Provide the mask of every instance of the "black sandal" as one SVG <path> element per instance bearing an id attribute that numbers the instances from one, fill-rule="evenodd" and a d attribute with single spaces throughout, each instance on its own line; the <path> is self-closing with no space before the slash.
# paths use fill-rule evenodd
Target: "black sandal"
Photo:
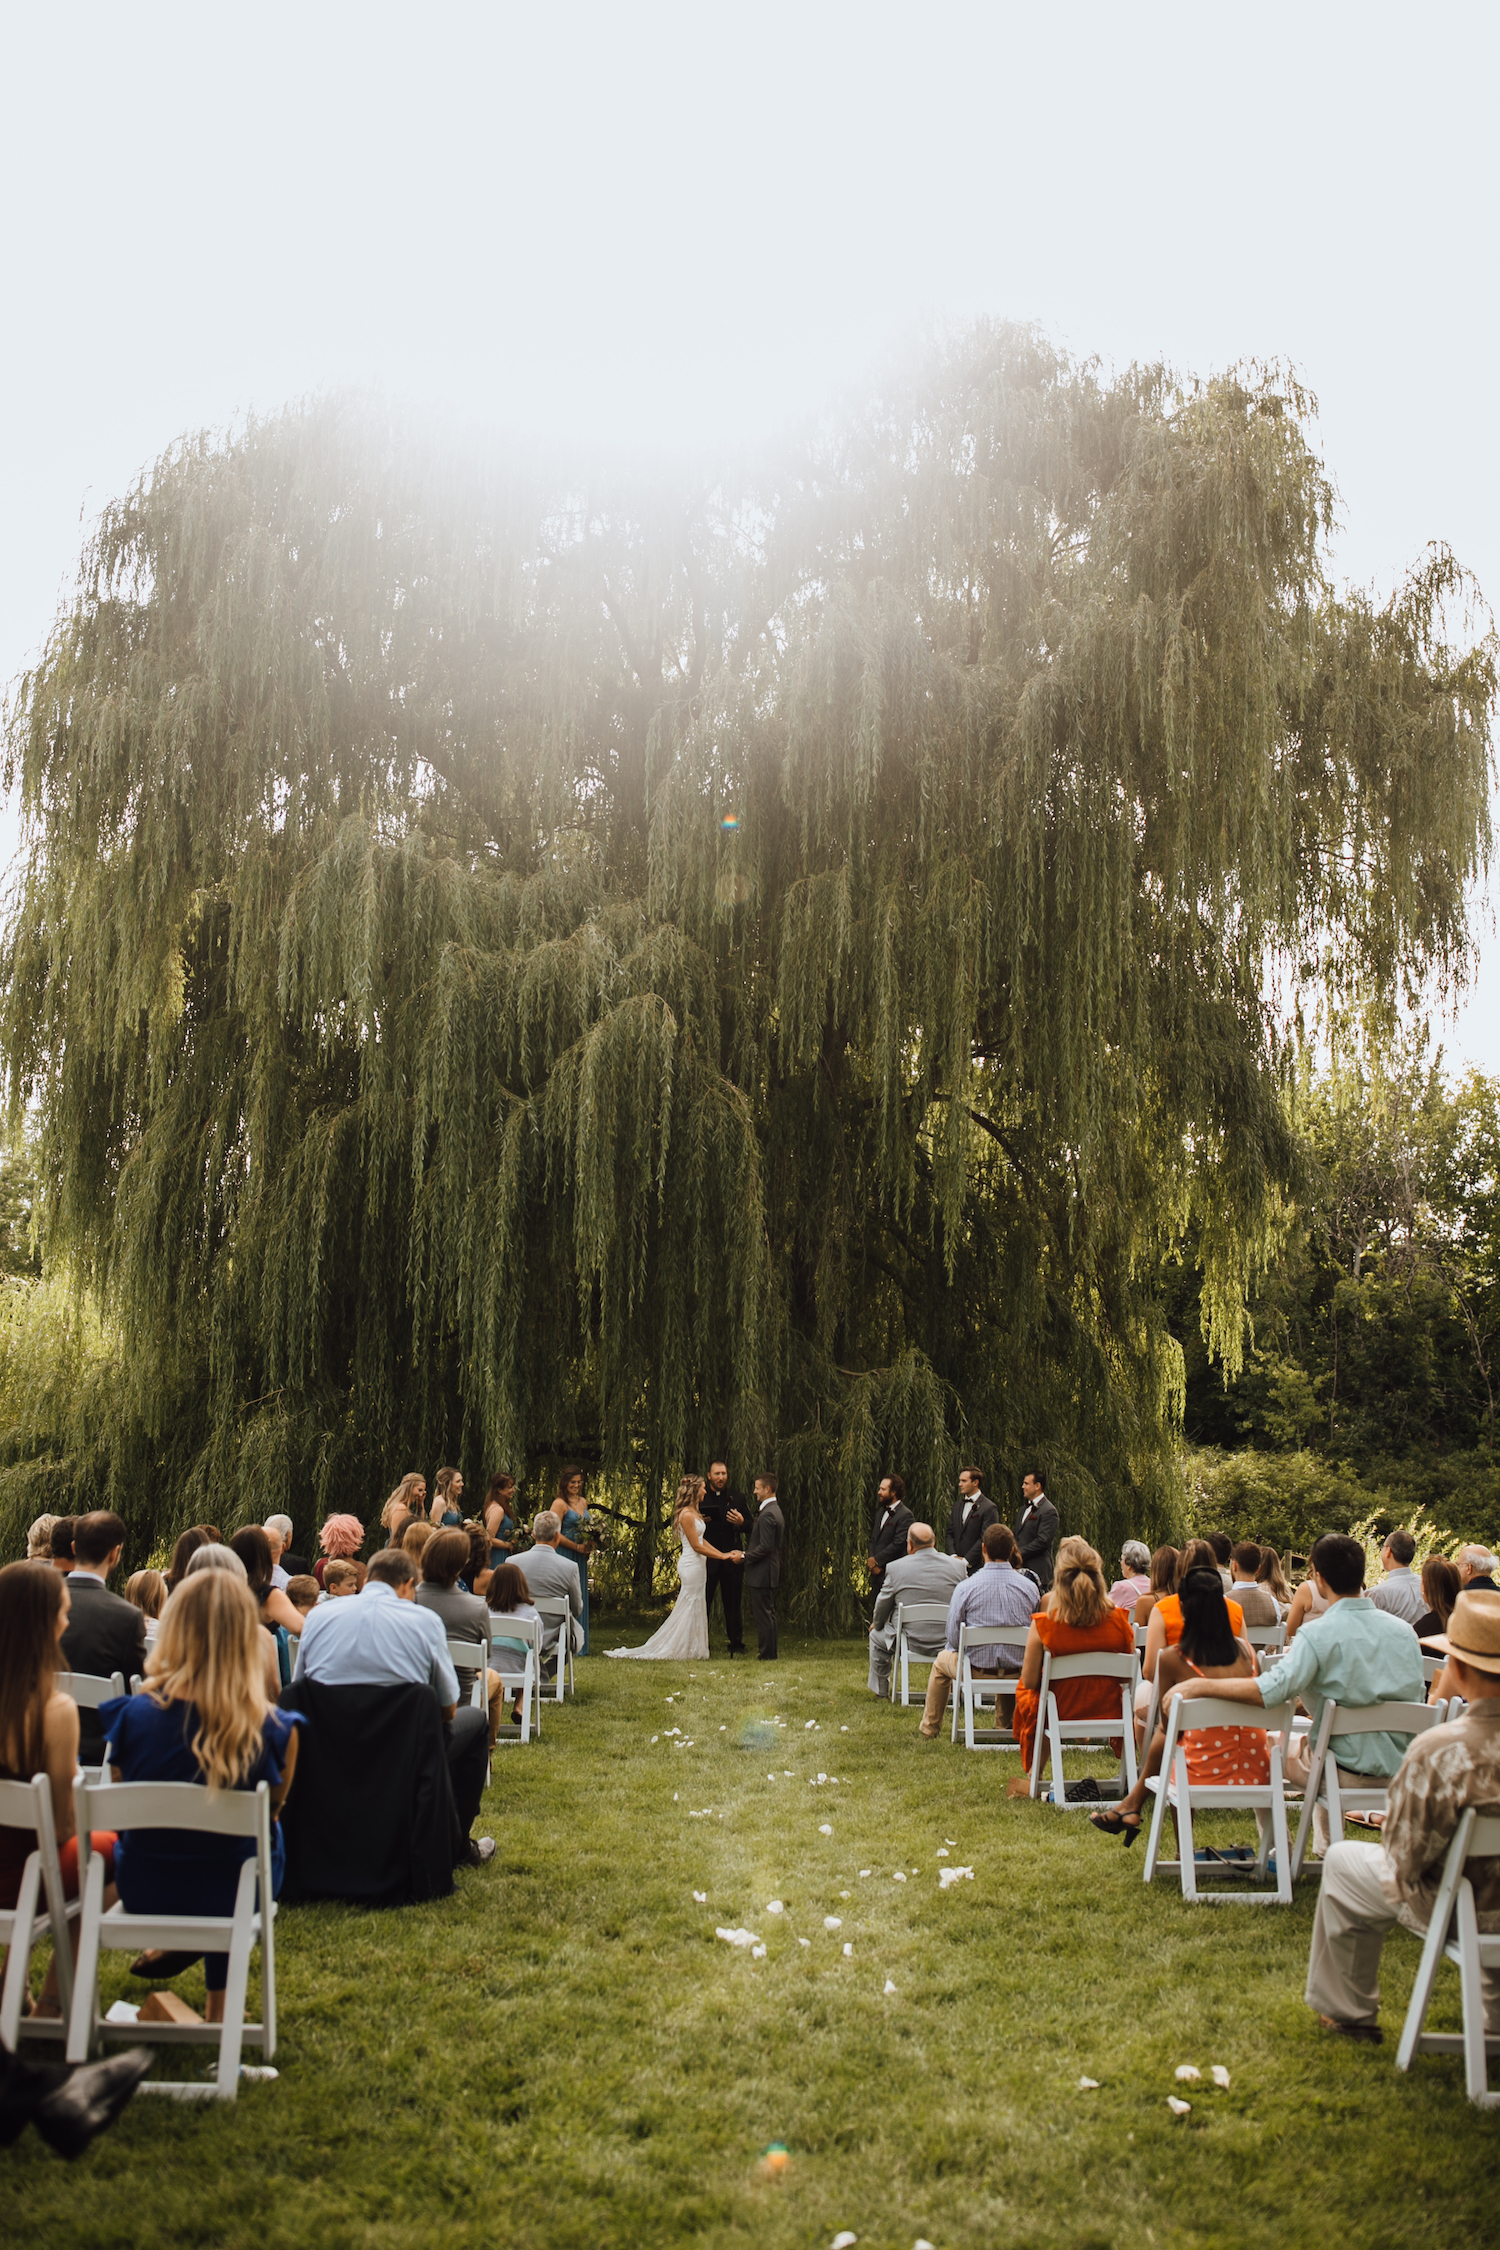
<path id="1" fill-rule="evenodd" d="M 1140 1832 L 1143 1817 L 1137 1814 L 1133 1819 L 1115 1810 L 1090 1813 L 1089 1818 L 1090 1824 L 1103 1833 L 1113 1836 L 1118 1835 L 1123 1838 L 1125 1848 L 1129 1849 Z"/>

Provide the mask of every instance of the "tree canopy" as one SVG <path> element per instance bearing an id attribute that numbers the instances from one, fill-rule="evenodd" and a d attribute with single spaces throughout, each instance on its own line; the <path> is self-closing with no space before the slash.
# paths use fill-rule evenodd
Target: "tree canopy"
<path id="1" fill-rule="evenodd" d="M 118 1322 L 127 1394 L 166 1489 L 116 1499 L 176 1516 L 371 1498 L 413 1459 L 482 1468 L 574 1452 L 647 1495 L 683 1462 L 777 1463 L 806 1614 L 843 1614 L 879 1470 L 901 1467 L 925 1512 L 944 1508 L 960 1456 L 998 1481 L 1038 1457 L 1068 1525 L 1106 1538 L 1162 1520 L 1183 1378 L 1164 1272 L 1191 1241 L 1209 1349 L 1238 1365 L 1247 1286 L 1274 1235 L 1293 1156 L 1283 1085 L 1289 1031 L 1268 998 L 1319 964 L 1343 989 L 1413 987 L 1463 962 L 1466 887 L 1486 853 L 1494 641 L 1451 648 L 1445 620 L 1467 581 L 1438 548 L 1384 606 L 1330 583 L 1333 490 L 1309 438 L 1310 400 L 1275 369 L 1190 385 L 1155 367 L 1109 378 L 1024 330 L 982 327 L 763 455 L 662 469 L 468 456 L 337 398 L 178 447 L 102 517 L 69 608 L 8 712 L 8 771 L 20 777 L 27 855 L 6 938 L 1 1026 L 12 1118 L 34 1117 L 44 1245 Z"/>

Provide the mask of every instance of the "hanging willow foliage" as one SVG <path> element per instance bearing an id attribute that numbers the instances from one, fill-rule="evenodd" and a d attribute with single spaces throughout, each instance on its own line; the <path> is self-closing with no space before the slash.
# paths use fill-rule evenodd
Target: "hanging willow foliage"
<path id="1" fill-rule="evenodd" d="M 725 1447 L 739 1477 L 777 1458 L 804 1616 L 846 1619 L 876 1474 L 896 1465 L 939 1517 L 960 1457 L 975 1456 L 1000 1491 L 1030 1453 L 1045 1463 L 1065 1524 L 1107 1540 L 1163 1522 L 1181 1357 L 1163 1322 L 1159 1277 L 1188 1232 L 1203 1245 L 1205 1327 L 1231 1366 L 1290 1160 L 1266 976 L 1319 950 L 1345 983 L 1398 987 L 1462 960 L 1466 885 L 1485 855 L 1493 642 L 1452 653 L 1442 617 L 1465 580 L 1436 552 L 1388 608 L 1333 593 L 1325 569 L 1333 495 L 1305 433 L 1311 402 L 1275 372 L 1183 387 L 1158 368 L 1107 381 L 1024 331 L 983 328 L 774 458 L 671 478 L 462 462 L 339 400 L 179 447 L 103 517 L 70 609 L 8 715 L 30 853 L 6 941 L 3 1036 L 11 1113 L 38 1116 L 47 1243 L 119 1322 L 134 1412 L 157 1446 L 156 1518 L 372 1501 L 411 1460 L 485 1466 L 571 1449 L 645 1488 Z"/>

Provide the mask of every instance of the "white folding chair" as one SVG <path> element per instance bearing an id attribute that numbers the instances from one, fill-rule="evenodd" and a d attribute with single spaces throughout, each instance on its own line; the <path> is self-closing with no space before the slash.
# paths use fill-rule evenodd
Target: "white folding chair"
<path id="1" fill-rule="evenodd" d="M 897 1701 L 897 1681 L 899 1673 L 900 1686 L 899 1701 L 902 1707 L 910 1706 L 910 1665 L 913 1660 L 930 1668 L 945 1644 L 948 1608 L 946 1604 L 898 1601 L 895 1606 L 896 1639 L 891 1661 L 890 1696 L 893 1703 Z M 936 1646 L 930 1653 L 911 1646 L 911 1635 L 915 1631 L 925 1640 L 936 1640 Z"/>
<path id="2" fill-rule="evenodd" d="M 1284 1650 L 1286 1643 L 1286 1623 L 1282 1620 L 1275 1625 L 1245 1626 L 1242 1638 L 1252 1649 L 1262 1653 L 1272 1653 Z"/>
<path id="3" fill-rule="evenodd" d="M 1123 1754 L 1116 1784 L 1116 1795 L 1125 1795 L 1135 1784 L 1137 1770 L 1134 1733 L 1134 1694 L 1139 1673 L 1136 1654 L 1085 1653 L 1055 1658 L 1049 1649 L 1045 1654 L 1038 1700 L 1038 1723 L 1030 1780 L 1030 1797 L 1040 1799 L 1042 1767 L 1050 1761 L 1052 1778 L 1049 1799 L 1059 1811 L 1069 1809 L 1062 1763 L 1064 1742 L 1097 1747 L 1116 1735 L 1123 1735 Z M 1083 1677 L 1119 1682 L 1119 1716 L 1064 1720 L 1059 1715 L 1054 1689 L 1058 1684 Z"/>
<path id="4" fill-rule="evenodd" d="M 565 1685 L 576 1693 L 572 1631 L 573 1612 L 566 1598 L 559 1596 L 533 1598 L 533 1606 L 547 1625 L 558 1624 L 556 1687 L 555 1700 L 560 1705 L 564 1700 Z"/>
<path id="5" fill-rule="evenodd" d="M 1389 1702 L 1363 1708 L 1340 1708 L 1331 1700 L 1324 1705 L 1310 1755 L 1308 1779 L 1292 1855 L 1292 1881 L 1300 1879 L 1317 1809 L 1321 1803 L 1327 1810 L 1331 1841 L 1342 1840 L 1344 1820 L 1349 1813 L 1388 1810 L 1389 1777 L 1360 1777 L 1353 1783 L 1338 1773 L 1337 1741 L 1372 1732 L 1414 1736 L 1441 1723 L 1447 1715 L 1444 1707 L 1417 1703 Z"/>
<path id="6" fill-rule="evenodd" d="M 1020 1748 L 1012 1729 L 999 1725 L 1001 1696 L 1008 1691 L 1014 1715 L 1014 1693 L 1019 1681 L 1019 1668 L 994 1672 L 975 1672 L 971 1652 L 978 1647 L 1005 1646 L 1023 1654 L 1029 1636 L 1030 1626 L 973 1627 L 962 1621 L 960 1629 L 950 1740 L 956 1744 L 960 1706 L 963 1710 L 966 1750 L 1007 1750 Z M 987 1702 L 993 1707 L 994 1726 L 980 1730 L 994 1739 L 976 1740 L 976 1715 Z"/>
<path id="7" fill-rule="evenodd" d="M 0 1909 L 0 1943 L 9 1948 L 3 1990 L 0 1996 L 0 2044 L 14 2053 L 19 2035 L 58 2039 L 65 2036 L 72 2000 L 74 1963 L 66 1926 L 80 1911 L 79 1902 L 65 1900 L 55 1831 L 50 1784 L 44 1773 L 27 1782 L 0 1780 L 0 1826 L 33 1832 L 35 1847 L 25 1860 L 15 1906 Z M 22 2007 L 29 1983 L 30 1956 L 38 1939 L 51 1936 L 57 1965 L 60 2018 L 23 2018 Z"/>
<path id="8" fill-rule="evenodd" d="M 1444 1667 L 1446 1659 L 1439 1655 L 1431 1655 L 1424 1653 L 1422 1659 L 1424 1681 L 1430 1689 Z"/>
<path id="9" fill-rule="evenodd" d="M 1463 1812 L 1448 1851 L 1397 2053 L 1396 2068 L 1407 2072 L 1416 2053 L 1464 2054 L 1467 2098 L 1480 2107 L 1500 2108 L 1500 2091 L 1489 2090 L 1487 2056 L 1500 2054 L 1500 2036 L 1486 2035 L 1481 1970 L 1500 1970 L 1500 1933 L 1479 1932 L 1472 1886 L 1465 1869 L 1469 1859 L 1500 1858 L 1500 1817 L 1469 1807 Z M 1463 2023 L 1462 2035 L 1424 2033 L 1423 2026 L 1438 1968 L 1444 1959 L 1459 1968 Z"/>
<path id="10" fill-rule="evenodd" d="M 540 1617 L 523 1619 L 497 1612 L 494 1619 L 495 1630 L 511 1640 L 523 1640 L 528 1644 L 519 1670 L 515 1669 L 515 1652 L 492 1645 L 490 1653 L 491 1668 L 499 1672 L 507 1700 L 521 1695 L 521 1722 L 519 1733 L 503 1725 L 496 1744 L 527 1742 L 541 1733 L 541 1666 L 543 1646 L 543 1626 Z"/>
<path id="11" fill-rule="evenodd" d="M 1292 1904 L 1292 1875 L 1280 1730 L 1290 1728 L 1291 1704 L 1250 1715 L 1246 1704 L 1209 1696 L 1189 1698 L 1178 1695 L 1172 1702 L 1160 1770 L 1145 1785 L 1155 1795 L 1143 1879 L 1149 1886 L 1157 1871 L 1179 1871 L 1183 1898 L 1194 1903 L 1220 1903 L 1226 1900 L 1255 1904 Z M 1242 1808 L 1255 1810 L 1259 1834 L 1256 1873 L 1264 1878 L 1271 1849 L 1276 1855 L 1276 1890 L 1239 1889 L 1199 1893 L 1193 1826 L 1193 1812 Z M 1268 1784 L 1212 1784 L 1191 1782 L 1183 1736 L 1212 1727 L 1244 1727 L 1251 1724 L 1268 1730 L 1270 1771 Z M 1169 1805 L 1178 1820 L 1179 1857 L 1174 1861 L 1159 1858 L 1162 1828 Z"/>
<path id="12" fill-rule="evenodd" d="M 55 1683 L 58 1691 L 69 1695 L 80 1708 L 98 1709 L 106 1700 L 125 1695 L 124 1673 L 117 1671 L 108 1676 L 66 1672 L 56 1672 Z M 103 1768 L 96 1766 L 79 1768 L 88 1778 L 97 1781 L 103 1778 Z"/>
<path id="13" fill-rule="evenodd" d="M 267 2063 L 275 2053 L 274 1903 L 271 1886 L 271 1823 L 268 1785 L 262 1780 L 253 1792 L 182 1783 L 114 1783 L 105 1791 L 79 1777 L 74 1785 L 83 1908 L 66 2052 L 69 2064 L 84 2063 L 102 2040 L 171 2044 L 216 2044 L 218 2051 L 217 2075 L 212 2082 L 147 2081 L 139 2090 L 185 2099 L 237 2097 L 242 2044 L 258 2045 Z M 87 1849 L 88 1832 L 95 1819 L 121 1832 L 166 1829 L 254 1839 L 255 1849 L 241 1865 L 234 1909 L 230 1916 L 128 1911 L 119 1903 L 104 1912 L 105 1864 Z M 109 2023 L 97 2013 L 99 1951 L 155 1948 L 229 1954 L 223 2024 Z M 257 1942 L 261 1949 L 262 2021 L 245 2022 L 250 1953 Z"/>
<path id="14" fill-rule="evenodd" d="M 488 1715 L 488 1689 L 489 1643 L 450 1637 L 447 1641 L 448 1657 L 458 1674 L 461 1692 L 463 1672 L 474 1674 L 468 1698 L 470 1706 Z"/>

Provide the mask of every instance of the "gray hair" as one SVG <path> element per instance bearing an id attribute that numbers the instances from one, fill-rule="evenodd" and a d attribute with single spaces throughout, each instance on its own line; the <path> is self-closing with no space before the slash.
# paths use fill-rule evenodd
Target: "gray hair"
<path id="1" fill-rule="evenodd" d="M 290 1544 L 293 1534 L 292 1520 L 286 1514 L 274 1514 L 265 1519 L 263 1527 L 266 1532 L 278 1534 L 284 1548 Z"/>
<path id="2" fill-rule="evenodd" d="M 240 1582 L 248 1585 L 248 1575 L 242 1559 L 232 1548 L 224 1545 L 207 1544 L 197 1549 L 188 1562 L 184 1577 L 203 1571 L 224 1571 L 238 1578 Z"/>
<path id="3" fill-rule="evenodd" d="M 1463 1557 L 1479 1575 L 1492 1575 L 1500 1565 L 1500 1561 L 1495 1554 L 1477 1543 L 1470 1543 L 1463 1549 Z"/>
<path id="4" fill-rule="evenodd" d="M 45 1513 L 34 1520 L 27 1530 L 27 1560 L 51 1557 L 51 1534 L 53 1527 L 59 1519 L 55 1514 Z"/>
<path id="5" fill-rule="evenodd" d="M 532 1532 L 533 1540 L 549 1546 L 555 1544 L 559 1540 L 561 1529 L 561 1521 L 557 1515 L 549 1510 L 538 1513 L 533 1519 Z"/>
<path id="6" fill-rule="evenodd" d="M 1124 1543 L 1121 1552 L 1121 1561 L 1125 1573 L 1149 1572 L 1151 1558 L 1150 1551 L 1141 1541 L 1129 1540 Z"/>

